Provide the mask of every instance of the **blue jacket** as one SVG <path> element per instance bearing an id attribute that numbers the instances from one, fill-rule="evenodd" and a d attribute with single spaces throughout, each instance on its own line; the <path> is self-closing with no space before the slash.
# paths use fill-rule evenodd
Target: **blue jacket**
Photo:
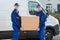
<path id="1" fill-rule="evenodd" d="M 14 9 L 12 13 L 11 12 L 11 16 L 12 24 L 15 25 L 19 26 L 21 23 L 21 19 L 19 18 L 21 18 L 18 13 L 19 13 L 19 11 L 15 9 Z"/>
<path id="2" fill-rule="evenodd" d="M 40 17 L 39 21 L 40 19 L 40 23 L 41 25 L 45 24 L 46 18 L 46 14 L 45 11 L 44 13 L 42 9 L 41 11 L 37 12 L 36 16 L 39 16 Z"/>

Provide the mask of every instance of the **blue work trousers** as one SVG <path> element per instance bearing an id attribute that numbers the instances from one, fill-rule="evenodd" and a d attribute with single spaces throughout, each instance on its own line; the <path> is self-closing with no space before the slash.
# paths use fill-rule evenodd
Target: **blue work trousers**
<path id="1" fill-rule="evenodd" d="M 18 40 L 19 36 L 19 31 L 20 31 L 18 26 L 14 25 L 13 26 L 13 31 L 14 29 L 13 36 L 13 40 Z"/>
<path id="2" fill-rule="evenodd" d="M 38 28 L 40 28 L 39 35 L 40 40 L 45 40 L 45 29 L 46 29 L 45 25 L 43 25 Z"/>

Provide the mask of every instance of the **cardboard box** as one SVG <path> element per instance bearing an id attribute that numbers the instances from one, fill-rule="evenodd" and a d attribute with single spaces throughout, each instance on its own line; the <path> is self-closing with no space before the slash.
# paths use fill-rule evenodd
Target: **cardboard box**
<path id="1" fill-rule="evenodd" d="M 37 16 L 22 16 L 21 19 L 21 24 L 22 26 L 20 30 L 24 31 L 25 30 L 37 30 L 38 32 L 39 28 L 39 17 Z"/>

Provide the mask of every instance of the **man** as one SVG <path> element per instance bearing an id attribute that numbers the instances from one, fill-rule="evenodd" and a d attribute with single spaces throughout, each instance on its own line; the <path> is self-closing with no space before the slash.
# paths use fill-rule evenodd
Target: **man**
<path id="1" fill-rule="evenodd" d="M 39 3 L 37 6 L 38 14 L 37 12 L 36 16 L 39 16 L 39 21 L 40 19 L 39 25 L 40 31 L 39 32 L 39 36 L 40 40 L 46 40 L 44 39 L 45 37 L 45 28 L 46 28 L 45 24 L 46 18 L 46 14 L 41 7 Z"/>
<path id="2" fill-rule="evenodd" d="M 14 7 L 15 5 L 15 9 L 13 11 L 11 15 L 12 25 L 14 31 L 13 40 L 18 40 L 18 36 L 20 35 L 18 35 L 21 25 L 21 18 L 18 13 L 19 13 L 18 8 L 19 10 L 19 4 L 17 3 L 15 3 Z"/>

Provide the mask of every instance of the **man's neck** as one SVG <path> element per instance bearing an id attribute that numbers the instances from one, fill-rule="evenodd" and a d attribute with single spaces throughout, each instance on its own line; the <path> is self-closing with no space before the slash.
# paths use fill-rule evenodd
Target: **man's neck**
<path id="1" fill-rule="evenodd" d="M 19 10 L 17 9 L 15 8 L 15 10 Z"/>

